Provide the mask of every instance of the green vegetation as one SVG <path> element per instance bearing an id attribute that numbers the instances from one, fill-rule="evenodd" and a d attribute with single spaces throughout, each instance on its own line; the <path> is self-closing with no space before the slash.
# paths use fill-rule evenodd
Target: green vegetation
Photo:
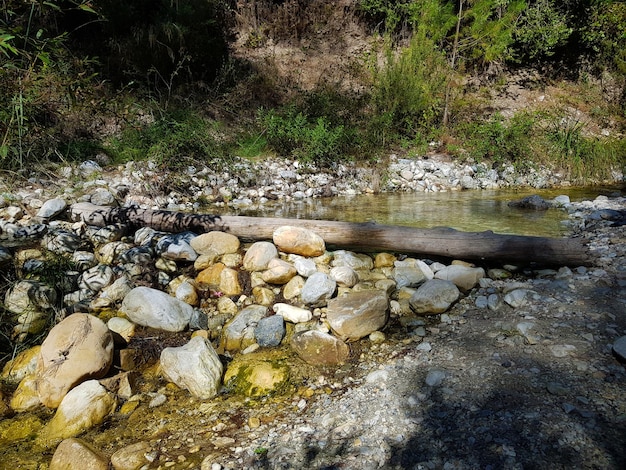
<path id="1" fill-rule="evenodd" d="M 114 136 L 103 143 L 102 150 L 109 154 L 115 162 L 123 162 L 147 159 L 152 160 L 163 169 L 180 170 L 196 162 L 201 162 L 207 164 L 218 163 L 226 163 L 228 159 L 228 154 L 225 144 L 220 142 L 219 131 L 216 122 L 205 118 L 196 112 L 189 110 L 183 110 L 175 112 L 168 113 L 157 119 L 140 126 L 126 128 L 118 136 Z"/>
<path id="2" fill-rule="evenodd" d="M 347 156 L 350 138 L 348 133 L 342 125 L 332 125 L 327 117 L 323 116 L 313 120 L 293 107 L 288 107 L 281 115 L 273 110 L 260 110 L 258 118 L 268 145 L 279 155 L 295 157 L 305 163 L 313 163 L 323 165 L 328 165 Z"/>
<path id="3" fill-rule="evenodd" d="M 279 77 L 270 62 L 262 65 L 228 55 L 235 25 L 247 24 L 250 33 L 244 47 L 254 51 L 271 43 L 316 47 L 315 32 L 333 17 L 332 7 L 320 0 L 302 2 L 258 0 L 235 6 L 225 0 L 148 1 L 88 0 L 4 0 L 0 21 L 0 169 L 19 172 L 50 161 L 84 160 L 104 151 L 115 163 L 149 158 L 164 169 L 178 171 L 195 162 L 228 167 L 237 157 L 256 158 L 273 153 L 323 167 L 346 159 L 370 161 L 395 149 L 423 149 L 429 141 L 442 141 L 441 150 L 523 170 L 540 163 L 558 166 L 577 179 L 606 176 L 614 167 L 624 165 L 626 106 L 626 3 L 607 0 L 355 0 L 356 13 L 369 28 L 372 47 L 352 69 L 352 86 L 320 80 L 313 89 L 303 90 Z M 489 93 L 498 87 L 500 79 L 517 68 L 541 71 L 535 86 L 557 85 L 563 78 L 575 84 L 552 109 L 523 110 L 506 117 L 491 108 Z M 609 138 L 570 112 L 581 108 L 599 124 L 612 130 Z"/>
<path id="4" fill-rule="evenodd" d="M 499 165 L 510 163 L 519 170 L 527 169 L 534 159 L 535 151 L 533 147 L 533 142 L 535 134 L 535 117 L 526 113 L 517 113 L 509 122 L 505 122 L 501 115 L 496 114 L 488 120 L 474 123 L 464 123 L 459 129 L 466 140 L 471 151 L 471 156 L 478 160 L 490 160 Z"/>

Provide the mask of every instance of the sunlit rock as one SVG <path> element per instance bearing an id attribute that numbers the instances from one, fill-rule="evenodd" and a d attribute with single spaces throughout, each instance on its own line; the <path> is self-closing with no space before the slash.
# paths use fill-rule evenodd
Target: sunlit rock
<path id="1" fill-rule="evenodd" d="M 52 419 L 42 429 L 38 437 L 39 443 L 46 447 L 54 446 L 59 440 L 76 436 L 93 427 L 102 423 L 107 416 L 114 412 L 117 405 L 116 397 L 95 380 L 90 380 L 80 384 L 65 395 Z"/>
<path id="2" fill-rule="evenodd" d="M 224 377 L 224 383 L 227 388 L 244 395 L 252 397 L 259 397 L 268 395 L 279 392 L 288 383 L 289 375 L 289 369 L 287 365 L 278 362 L 266 360 L 252 359 L 248 356 L 239 356 L 229 364 Z"/>
<path id="3" fill-rule="evenodd" d="M 248 271 L 262 271 L 267 269 L 270 261 L 271 260 L 278 257 L 278 251 L 273 243 L 261 241 L 253 244 L 249 247 L 243 259 L 243 268 Z"/>
<path id="4" fill-rule="evenodd" d="M 308 257 L 315 257 L 325 253 L 325 244 L 323 238 L 313 231 L 302 227 L 286 226 L 281 226 L 276 229 L 273 234 L 273 243 L 283 252 L 296 254 Z"/>
<path id="5" fill-rule="evenodd" d="M 218 231 L 207 232 L 192 239 L 190 242 L 191 247 L 200 255 L 214 254 L 218 256 L 229 253 L 235 253 L 239 250 L 240 244 L 239 239 L 234 235 Z"/>
<path id="6" fill-rule="evenodd" d="M 88 379 L 103 377 L 108 371 L 112 363 L 113 357 L 113 339 L 111 333 L 105 324 L 95 316 L 77 313 L 66 318 L 50 330 L 41 347 L 40 361 L 37 369 L 39 397 L 44 405 L 51 408 L 56 408 L 71 388 Z"/>
<path id="7" fill-rule="evenodd" d="M 294 277 L 296 276 L 297 272 L 294 266 L 287 262 L 277 258 L 270 260 L 267 270 L 263 271 L 262 276 L 263 281 L 269 284 L 274 284 L 283 285 L 290 281 Z"/>
<path id="8" fill-rule="evenodd" d="M 50 463 L 49 470 L 109 470 L 109 460 L 105 455 L 90 444 L 80 439 L 74 438 L 69 438 L 62 441 L 57 447 L 53 455 Z"/>
<path id="9" fill-rule="evenodd" d="M 221 382 L 223 367 L 219 357 L 208 340 L 196 335 L 186 345 L 179 347 L 170 347 L 163 350 L 160 357 L 160 363 L 163 374 L 167 379 L 182 388 L 187 390 L 194 396 L 201 399 L 211 398 L 217 395 Z"/>
<path id="10" fill-rule="evenodd" d="M 316 306 L 327 303 L 327 302 L 334 294 L 336 290 L 336 282 L 326 274 L 321 272 L 317 272 L 306 280 L 301 292 L 301 298 L 304 303 Z"/>
<path id="11" fill-rule="evenodd" d="M 224 326 L 222 333 L 222 344 L 225 350 L 231 351 L 242 350 L 249 346 L 255 342 L 254 331 L 260 319 L 266 316 L 267 312 L 267 307 L 259 305 L 252 305 L 242 310 L 231 320 Z"/>
<path id="12" fill-rule="evenodd" d="M 188 325 L 193 313 L 193 307 L 184 302 L 156 289 L 141 286 L 133 289 L 128 293 L 121 304 L 120 311 L 126 315 L 130 320 L 140 325 L 175 332 L 184 330 Z"/>
<path id="13" fill-rule="evenodd" d="M 327 314 L 327 320 L 333 332 L 344 341 L 354 341 L 367 336 L 371 333 L 380 329 L 386 324 L 389 313 L 389 301 L 386 293 L 378 290 L 368 290 L 357 292 L 351 292 L 328 301 Z"/>
<path id="14" fill-rule="evenodd" d="M 315 330 L 309 330 L 295 335 L 291 338 L 291 346 L 301 359 L 310 364 L 324 366 L 343 364 L 349 359 L 349 348 L 346 343 L 335 337 L 327 333 Z"/>

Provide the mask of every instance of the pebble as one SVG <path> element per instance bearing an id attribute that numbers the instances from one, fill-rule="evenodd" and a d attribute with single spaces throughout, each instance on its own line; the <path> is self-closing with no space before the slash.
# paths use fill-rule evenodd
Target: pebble
<path id="1" fill-rule="evenodd" d="M 432 370 L 428 372 L 428 373 L 425 379 L 425 383 L 430 387 L 435 387 L 441 385 L 447 374 L 443 371 L 439 370 Z"/>

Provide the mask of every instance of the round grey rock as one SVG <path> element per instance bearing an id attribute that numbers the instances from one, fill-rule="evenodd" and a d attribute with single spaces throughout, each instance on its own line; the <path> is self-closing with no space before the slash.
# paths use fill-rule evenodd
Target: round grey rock
<path id="1" fill-rule="evenodd" d="M 613 345 L 613 353 L 621 360 L 626 361 L 626 336 L 622 336 L 615 341 Z"/>
<path id="2" fill-rule="evenodd" d="M 42 219 L 49 219 L 54 217 L 62 213 L 67 208 L 67 204 L 65 200 L 58 198 L 57 198 L 46 201 L 39 210 L 36 215 Z"/>
<path id="3" fill-rule="evenodd" d="M 280 344 L 285 334 L 285 326 L 283 317 L 280 315 L 274 315 L 260 319 L 254 331 L 256 341 L 259 346 L 264 347 L 274 347 Z"/>
<path id="4" fill-rule="evenodd" d="M 336 281 L 330 278 L 327 274 L 320 272 L 316 272 L 307 279 L 302 289 L 301 298 L 304 303 L 312 305 L 324 304 L 334 295 L 337 286 Z"/>
<path id="5" fill-rule="evenodd" d="M 436 314 L 445 312 L 453 303 L 457 301 L 460 295 L 460 291 L 454 283 L 450 281 L 438 279 L 432 279 L 427 281 L 418 288 L 411 298 L 409 302 L 411 309 L 419 314 Z"/>
<path id="6" fill-rule="evenodd" d="M 193 307 L 188 304 L 161 291 L 146 287 L 141 286 L 133 289 L 126 295 L 120 308 L 121 312 L 127 315 L 130 320 L 140 325 L 168 331 L 176 332 L 184 330 L 188 325 L 193 313 Z"/>

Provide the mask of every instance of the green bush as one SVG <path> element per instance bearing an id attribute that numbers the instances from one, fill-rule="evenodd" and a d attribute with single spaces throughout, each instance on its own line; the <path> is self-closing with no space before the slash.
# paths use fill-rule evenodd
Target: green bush
<path id="1" fill-rule="evenodd" d="M 114 160 L 120 162 L 149 159 L 155 161 L 162 169 L 179 170 L 196 162 L 216 164 L 225 164 L 230 158 L 226 150 L 226 144 L 218 138 L 214 122 L 207 119 L 192 111 L 181 111 L 168 114 L 150 124 L 139 127 L 129 127 L 122 132 L 120 136 L 112 139 L 103 146 L 109 154 L 113 156 Z"/>
<path id="2" fill-rule="evenodd" d="M 313 121 L 294 107 L 290 106 L 281 114 L 273 110 L 261 110 L 258 115 L 258 121 L 263 129 L 263 133 L 269 146 L 280 155 L 294 157 L 303 162 L 323 165 L 327 165 L 347 157 L 347 150 L 350 139 L 350 135 L 342 125 L 332 125 L 327 117 L 319 117 Z"/>
<path id="3" fill-rule="evenodd" d="M 626 139 L 603 138 L 584 134 L 584 125 L 581 121 L 564 118 L 553 118 L 546 129 L 547 153 L 555 164 L 569 173 L 570 178 L 577 182 L 599 181 L 609 177 L 612 170 L 617 169 L 623 170 L 626 166 L 624 155 L 626 155 Z"/>
<path id="4" fill-rule="evenodd" d="M 519 169 L 528 168 L 537 157 L 532 145 L 535 126 L 535 118 L 529 113 L 517 113 L 507 123 L 500 114 L 493 115 L 489 120 L 477 123 L 466 123 L 459 126 L 460 134 L 467 140 L 467 144 L 470 149 L 470 153 L 474 158 L 490 160 L 497 164 L 509 162 Z"/>
<path id="5" fill-rule="evenodd" d="M 76 116 L 76 111 L 81 108 L 79 103 L 89 96 L 93 82 L 95 61 L 86 58 L 73 55 L 69 47 L 69 33 L 59 26 L 60 18 L 79 12 L 93 19 L 94 13 L 86 3 L 72 0 L 65 2 L 23 2 L 8 0 L 3 3 L 3 11 L 0 16 L 0 169 L 19 170 L 29 167 L 34 163 L 57 159 L 59 146 L 81 134 L 87 133 L 88 120 L 69 122 L 68 116 Z"/>

